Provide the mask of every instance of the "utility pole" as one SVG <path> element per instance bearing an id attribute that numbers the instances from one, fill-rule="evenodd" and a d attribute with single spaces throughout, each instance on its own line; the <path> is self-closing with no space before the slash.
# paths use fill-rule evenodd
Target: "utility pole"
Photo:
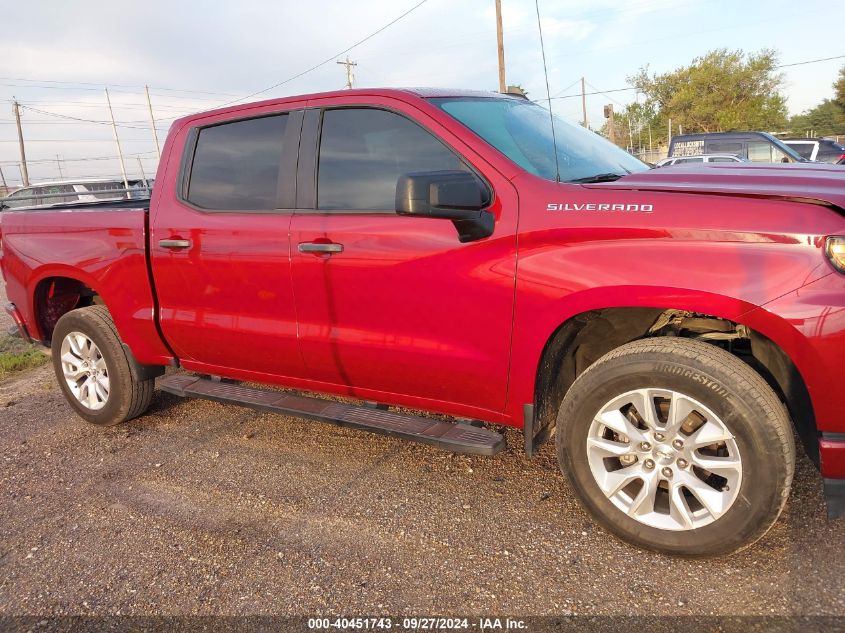
<path id="1" fill-rule="evenodd" d="M 501 0 L 495 0 L 497 37 L 498 59 L 499 87 L 499 93 L 507 93 L 505 69 L 505 63 L 503 43 L 503 32 L 501 6 Z"/>
<path id="2" fill-rule="evenodd" d="M 129 189 L 128 181 L 121 147 L 117 131 L 114 117 L 109 95 L 107 87 L 105 88 L 105 92 L 112 125 L 113 134 L 117 149 L 125 189 Z"/>
<path id="3" fill-rule="evenodd" d="M 148 183 L 143 166 L 142 161 L 140 156 L 136 156 L 137 161 L 144 185 L 144 186 L 148 188 L 149 187 Z"/>
<path id="4" fill-rule="evenodd" d="M 147 85 L 145 85 L 145 90 L 149 111 L 152 131 L 155 143 L 157 153 L 159 160 L 161 157 L 161 155 L 155 120 L 149 92 L 149 89 Z"/>
<path id="5" fill-rule="evenodd" d="M 583 127 L 589 128 L 586 109 L 585 81 L 585 77 L 581 77 L 581 82 L 582 107 L 583 119 Z"/>
<path id="6" fill-rule="evenodd" d="M 5 177 L 4 173 L 3 175 L 2 167 L 0 167 L 0 180 L 2 180 L 3 190 L 4 190 L 3 195 L 8 195 L 9 188 L 8 187 Z"/>
<path id="7" fill-rule="evenodd" d="M 350 60 L 348 54 L 345 61 L 338 61 L 335 63 L 346 66 L 347 80 L 346 89 L 352 89 L 354 81 L 353 67 L 358 65 L 357 63 Z"/>
<path id="8" fill-rule="evenodd" d="M 57 154 L 56 157 L 57 164 L 59 172 L 60 178 L 60 179 L 64 179 L 61 162 L 59 154 Z"/>
<path id="9" fill-rule="evenodd" d="M 669 118 L 668 119 L 668 143 L 667 148 L 670 144 L 671 146 L 672 134 L 672 121 L 671 117 Z"/>
<path id="10" fill-rule="evenodd" d="M 609 140 L 615 144 L 615 130 L 614 111 L 612 103 L 604 106 L 604 115 L 608 122 Z"/>
<path id="11" fill-rule="evenodd" d="M 17 128 L 21 161 L 20 165 L 22 177 L 23 186 L 29 186 L 29 180 L 24 143 L 20 118 L 19 108 L 20 104 L 15 100 L 13 104 Z"/>

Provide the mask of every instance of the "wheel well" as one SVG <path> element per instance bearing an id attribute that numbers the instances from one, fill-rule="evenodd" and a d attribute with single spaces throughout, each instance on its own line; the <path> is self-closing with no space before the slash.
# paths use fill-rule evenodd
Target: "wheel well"
<path id="1" fill-rule="evenodd" d="M 811 400 L 805 384 L 794 364 L 778 345 L 760 333 L 735 322 L 710 315 L 685 311 L 648 308 L 609 308 L 579 314 L 562 324 L 547 342 L 538 367 L 534 399 L 536 410 L 532 431 L 538 442 L 548 437 L 553 429 L 560 404 L 573 382 L 584 370 L 609 351 L 634 340 L 656 336 L 679 336 L 696 339 L 719 346 L 738 357 L 751 366 L 766 380 L 787 408 L 808 455 L 818 464 L 818 436 Z"/>
<path id="2" fill-rule="evenodd" d="M 83 283 L 75 279 L 64 277 L 50 277 L 42 280 L 36 286 L 34 298 L 35 317 L 44 342 L 49 345 L 54 329 L 59 319 L 68 312 L 74 309 L 100 303 L 98 294 Z"/>

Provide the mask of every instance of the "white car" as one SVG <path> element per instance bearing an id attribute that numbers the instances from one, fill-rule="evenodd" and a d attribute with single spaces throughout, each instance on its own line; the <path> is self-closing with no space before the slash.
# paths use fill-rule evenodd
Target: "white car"
<path id="1" fill-rule="evenodd" d="M 6 208 L 39 207 L 80 202 L 94 202 L 98 201 L 148 197 L 150 192 L 143 180 L 133 179 L 128 181 L 130 190 L 127 190 L 122 180 L 106 179 L 87 179 L 85 180 L 72 180 L 37 183 L 17 190 L 4 198 L 0 199 L 0 205 Z"/>
<path id="2" fill-rule="evenodd" d="M 668 157 L 657 162 L 654 166 L 656 168 L 680 164 L 703 163 L 719 163 L 748 162 L 747 160 L 731 154 L 707 154 L 705 155 Z"/>

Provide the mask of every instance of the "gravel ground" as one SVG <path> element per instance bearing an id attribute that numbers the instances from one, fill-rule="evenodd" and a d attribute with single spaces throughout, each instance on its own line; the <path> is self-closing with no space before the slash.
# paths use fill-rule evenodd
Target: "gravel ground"
<path id="1" fill-rule="evenodd" d="M 103 430 L 76 419 L 54 384 L 50 367 L 41 367 L 0 385 L 0 614 L 231 614 L 391 614 L 824 615 L 845 616 L 842 569 L 845 562 L 845 522 L 826 519 L 819 475 L 801 458 L 791 501 L 777 526 L 751 550 L 713 561 L 689 561 L 641 551 L 615 540 L 592 523 L 557 470 L 551 445 L 532 461 L 520 452 L 521 435 L 508 432 L 508 450 L 494 458 L 456 456 L 399 440 L 209 402 L 185 401 L 159 392 L 148 415 L 131 423 Z"/>
<path id="2" fill-rule="evenodd" d="M 508 450 L 494 458 L 457 456 L 400 440 L 208 402 L 186 401 L 158 392 L 149 414 L 128 424 L 104 429 L 87 425 L 74 415 L 57 388 L 49 365 L 0 382 L 0 615 L 380 615 L 636 615 L 845 616 L 845 520 L 826 519 L 820 477 L 805 457 L 800 459 L 791 501 L 774 529 L 752 549 L 714 561 L 690 561 L 644 552 L 620 542 L 591 523 L 557 469 L 552 445 L 531 461 L 522 454 L 520 433 L 507 432 Z M 2 312 L 0 326 L 12 324 Z"/>

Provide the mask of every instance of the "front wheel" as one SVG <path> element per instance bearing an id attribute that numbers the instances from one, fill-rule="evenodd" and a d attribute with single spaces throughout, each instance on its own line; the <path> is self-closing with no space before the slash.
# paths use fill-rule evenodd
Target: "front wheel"
<path id="1" fill-rule="evenodd" d="M 96 305 L 70 311 L 60 318 L 54 330 L 51 347 L 53 365 L 59 385 L 69 403 L 82 418 L 96 425 L 113 425 L 141 415 L 149 407 L 154 391 L 154 379 L 140 380 L 135 377 L 111 316 L 105 306 Z"/>
<path id="2" fill-rule="evenodd" d="M 789 420 L 783 405 L 761 376 L 735 356 L 713 345 L 682 338 L 654 338 L 632 342 L 609 352 L 578 377 L 563 400 L 557 419 L 557 447 L 559 464 L 587 508 L 604 528 L 639 546 L 663 552 L 691 556 L 721 555 L 747 547 L 765 534 L 778 517 L 788 496 L 794 469 L 795 451 Z"/>

